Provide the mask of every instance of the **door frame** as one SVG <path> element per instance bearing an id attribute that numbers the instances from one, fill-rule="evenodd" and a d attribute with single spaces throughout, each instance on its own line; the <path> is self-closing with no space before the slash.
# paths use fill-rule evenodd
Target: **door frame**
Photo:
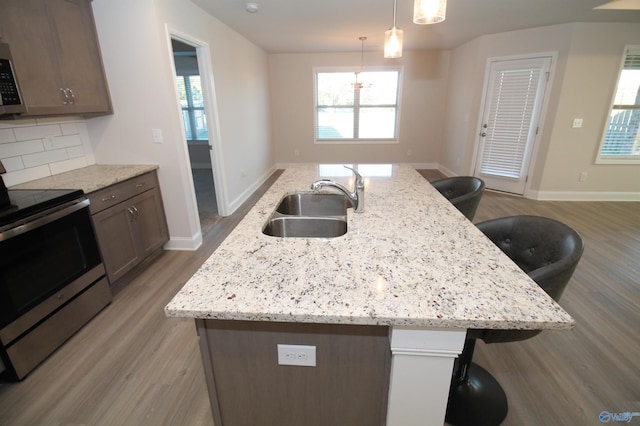
<path id="1" fill-rule="evenodd" d="M 545 125 L 555 74 L 558 55 L 558 51 L 546 51 L 542 52 L 524 54 L 501 56 L 491 56 L 486 59 L 482 93 L 478 110 L 478 114 L 474 139 L 474 147 L 470 167 L 470 176 L 475 174 L 481 141 L 480 133 L 482 133 L 482 121 L 484 117 L 484 106 L 486 102 L 487 94 L 492 63 L 498 61 L 508 61 L 515 60 L 532 59 L 544 57 L 550 57 L 551 61 L 549 72 L 549 77 L 544 91 L 538 126 L 538 132 L 533 142 L 530 161 L 526 171 L 528 178 L 526 179 L 523 197 L 536 199 L 538 191 L 530 189 L 537 160 L 540 143 L 543 134 L 545 130 Z"/>
<path id="2" fill-rule="evenodd" d="M 194 47 L 196 52 L 201 82 L 203 89 L 204 108 L 207 119 L 207 127 L 209 135 L 210 153 L 218 213 L 222 216 L 228 216 L 230 211 L 227 192 L 222 148 L 216 94 L 209 44 L 165 24 L 165 30 L 169 47 L 172 73 L 172 77 L 175 77 L 175 65 L 170 41 L 174 39 Z M 190 166 L 186 133 L 183 122 L 179 119 L 182 134 L 183 146 L 187 161 L 183 166 L 186 172 L 190 186 L 188 190 L 192 195 L 193 210 L 198 211 L 194 184 Z M 176 114 L 181 117 L 182 111 L 179 110 L 179 96 L 176 89 Z M 175 81 L 172 81 L 173 87 L 176 87 Z M 200 226 L 198 219 L 198 227 Z"/>

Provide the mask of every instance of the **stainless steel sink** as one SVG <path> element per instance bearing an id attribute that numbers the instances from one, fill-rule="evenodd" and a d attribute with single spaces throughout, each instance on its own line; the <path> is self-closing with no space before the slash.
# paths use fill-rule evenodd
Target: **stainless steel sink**
<path id="1" fill-rule="evenodd" d="M 294 216 L 272 216 L 267 222 L 263 230 L 264 234 L 277 237 L 295 237 L 318 238 L 332 238 L 344 235 L 347 231 L 347 226 L 346 217 L 316 217 Z"/>
<path id="2" fill-rule="evenodd" d="M 310 192 L 294 192 L 285 195 L 276 208 L 276 212 L 288 215 L 303 216 L 342 216 L 346 215 L 347 208 L 351 207 L 351 203 L 346 196 L 339 194 L 321 194 Z"/>
<path id="3" fill-rule="evenodd" d="M 293 192 L 285 194 L 263 227 L 263 234 L 278 237 L 327 238 L 335 238 L 347 233 L 347 210 L 352 204 L 346 196 L 339 194 L 333 194 L 306 192 Z"/>

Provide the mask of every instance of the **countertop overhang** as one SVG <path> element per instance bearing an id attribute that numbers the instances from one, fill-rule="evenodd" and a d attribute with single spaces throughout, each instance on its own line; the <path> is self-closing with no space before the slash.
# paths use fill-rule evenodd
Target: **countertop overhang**
<path id="1" fill-rule="evenodd" d="M 165 308 L 166 316 L 227 320 L 379 325 L 428 328 L 565 329 L 574 326 L 574 320 L 417 172 L 407 164 L 359 168 L 365 179 L 365 212 L 360 214 L 348 209 L 348 232 L 343 236 L 329 239 L 315 238 L 280 238 L 263 235 L 262 228 L 284 194 L 291 191 L 307 190 L 313 181 L 324 177 L 318 164 L 305 164 L 288 168 Z M 353 187 L 352 177 L 330 177 L 348 187 Z M 389 176 L 381 176 L 380 170 L 390 171 Z"/>

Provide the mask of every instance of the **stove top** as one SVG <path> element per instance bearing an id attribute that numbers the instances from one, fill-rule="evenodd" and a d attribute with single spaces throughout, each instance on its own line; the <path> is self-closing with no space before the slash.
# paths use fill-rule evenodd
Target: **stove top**
<path id="1" fill-rule="evenodd" d="M 29 216 L 65 203 L 83 196 L 84 192 L 79 189 L 25 189 L 23 190 L 7 190 L 9 204 L 0 207 L 0 226 L 6 225 Z"/>

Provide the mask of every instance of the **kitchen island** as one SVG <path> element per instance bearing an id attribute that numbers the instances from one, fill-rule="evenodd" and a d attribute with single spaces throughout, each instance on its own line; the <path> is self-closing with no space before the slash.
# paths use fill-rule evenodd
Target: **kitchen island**
<path id="1" fill-rule="evenodd" d="M 412 168 L 406 165 L 360 165 L 356 167 L 365 178 L 365 212 L 347 211 L 347 234 L 336 238 L 278 238 L 264 235 L 261 229 L 285 193 L 308 189 L 312 181 L 327 177 L 353 188 L 350 172 L 337 166 L 308 164 L 288 168 L 226 239 L 165 308 L 167 316 L 195 318 L 216 426 L 223 426 L 230 413 L 245 413 L 244 422 L 294 412 L 293 407 L 314 399 L 322 409 L 307 405 L 290 421 L 305 421 L 303 412 L 331 413 L 334 402 L 336 414 L 384 405 L 373 418 L 378 424 L 397 425 L 443 424 L 453 360 L 461 352 L 467 329 L 566 329 L 573 326 L 573 319 Z M 317 375 L 314 367 L 278 365 L 276 343 L 317 346 Z M 344 388 L 347 394 L 325 397 Z M 377 370 L 381 374 L 367 382 L 367 377 Z M 269 397 L 271 402 L 262 405 L 255 402 Z M 281 390 L 275 382 L 286 380 Z M 246 401 L 238 400 L 238 395 L 247 395 Z M 236 395 L 233 388 L 245 389 Z M 359 406 L 372 393 L 374 397 Z M 360 358 L 364 367 L 358 370 Z"/>

